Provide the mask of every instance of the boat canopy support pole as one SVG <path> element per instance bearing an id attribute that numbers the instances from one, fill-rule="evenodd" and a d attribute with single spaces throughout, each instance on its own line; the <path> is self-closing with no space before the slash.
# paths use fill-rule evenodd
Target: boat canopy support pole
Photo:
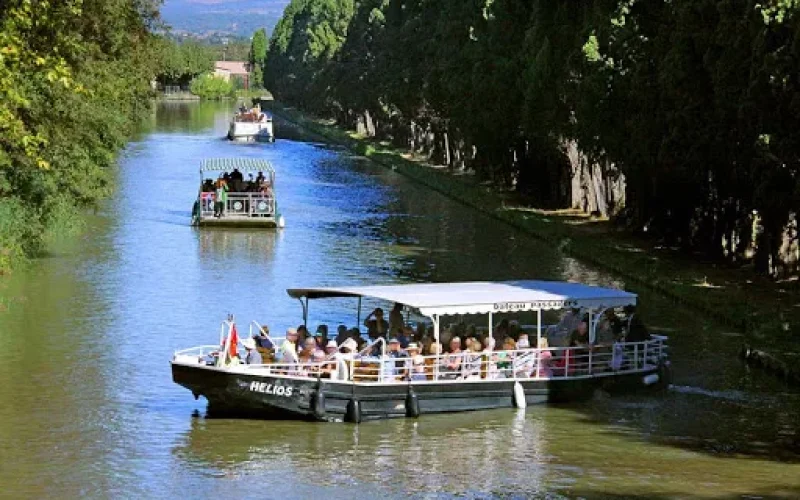
<path id="1" fill-rule="evenodd" d="M 359 331 L 360 333 L 361 329 L 361 324 L 360 317 L 361 319 L 362 302 L 362 298 L 360 295 L 358 298 L 357 319 L 356 323 L 356 327 Z"/>
<path id="2" fill-rule="evenodd" d="M 493 339 L 496 343 L 496 339 L 494 338 L 493 329 L 493 312 L 490 311 L 488 315 L 488 339 Z M 488 343 L 490 351 L 494 350 L 492 346 L 492 341 L 488 342 Z"/>
<path id="3" fill-rule="evenodd" d="M 599 319 L 599 313 L 596 317 L 593 309 L 589 309 L 589 341 L 592 346 L 595 342 L 596 336 L 596 331 L 597 323 Z"/>
<path id="4" fill-rule="evenodd" d="M 439 344 L 443 353 L 444 348 L 440 342 L 440 317 L 434 314 L 431 317 L 434 329 L 434 338 L 436 343 Z M 439 359 L 434 364 L 434 380 L 439 380 Z M 437 355 L 441 357 L 441 352 Z"/>
<path id="5" fill-rule="evenodd" d="M 541 345 L 542 321 L 542 311 L 541 309 L 537 309 L 537 341 L 536 346 L 537 350 Z"/>
<path id="6" fill-rule="evenodd" d="M 304 302 L 303 297 L 301 297 L 297 299 L 300 301 L 303 312 L 303 323 L 306 327 L 307 329 L 308 309 L 308 298 L 306 297 Z"/>

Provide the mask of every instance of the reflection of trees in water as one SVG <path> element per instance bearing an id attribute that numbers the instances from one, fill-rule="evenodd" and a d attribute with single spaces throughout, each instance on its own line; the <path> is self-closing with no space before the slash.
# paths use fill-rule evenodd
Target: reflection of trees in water
<path id="1" fill-rule="evenodd" d="M 282 232 L 273 230 L 250 230 L 240 229 L 232 230 L 213 228 L 203 228 L 198 230 L 199 245 L 201 257 L 239 257 L 243 256 L 249 259 L 259 261 L 274 254 L 276 243 L 281 237 Z"/>
<path id="2" fill-rule="evenodd" d="M 522 492 L 533 494 L 543 491 L 547 458 L 544 449 L 544 419 L 510 411 L 506 412 L 484 412 L 425 417 L 419 420 L 394 420 L 371 422 L 355 426 L 348 424 L 318 424 L 303 422 L 236 421 L 195 419 L 183 442 L 173 449 L 173 454 L 181 460 L 205 473 L 230 475 L 233 471 L 264 474 L 260 481 L 290 477 L 301 483 L 310 482 L 320 486 L 341 485 L 382 485 L 393 492 Z"/>
<path id="3" fill-rule="evenodd" d="M 220 125 L 216 122 L 220 120 L 225 121 L 225 127 L 230 117 L 220 111 L 232 108 L 232 103 L 223 101 L 159 101 L 155 107 L 154 120 L 155 118 L 154 128 L 160 132 L 200 132 L 212 129 L 218 129 Z"/>

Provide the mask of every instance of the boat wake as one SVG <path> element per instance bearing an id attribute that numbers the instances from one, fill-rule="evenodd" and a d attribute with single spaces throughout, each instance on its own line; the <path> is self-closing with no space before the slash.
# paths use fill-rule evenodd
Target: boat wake
<path id="1" fill-rule="evenodd" d="M 742 391 L 734 390 L 711 390 L 700 387 L 674 385 L 670 385 L 669 390 L 673 392 L 684 394 L 701 395 L 717 399 L 721 399 L 733 401 L 751 401 L 754 399 L 754 395 Z"/>

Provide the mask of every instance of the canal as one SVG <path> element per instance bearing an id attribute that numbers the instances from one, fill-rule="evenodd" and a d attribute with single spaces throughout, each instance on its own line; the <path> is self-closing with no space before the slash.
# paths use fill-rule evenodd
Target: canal
<path id="1" fill-rule="evenodd" d="M 51 253 L 0 283 L 0 497 L 156 498 L 165 497 L 333 498 L 495 498 L 567 497 L 718 498 L 749 496 L 800 497 L 800 392 L 741 365 L 735 355 L 741 343 L 738 333 L 602 271 L 584 265 L 535 240 L 391 172 L 338 149 L 315 143 L 278 140 L 275 144 L 237 145 L 223 139 L 233 106 L 229 103 L 161 103 L 120 159 L 116 195 L 86 219 L 88 227 L 81 237 L 55 244 Z M 278 331 L 302 323 L 301 306 L 284 292 L 289 286 L 429 281 L 494 280 L 517 278 L 572 280 L 630 288 L 640 293 L 641 311 L 649 326 L 671 337 L 675 385 L 665 393 L 612 397 L 599 393 L 587 403 L 422 417 L 360 424 L 249 421 L 205 418 L 205 403 L 171 381 L 169 359 L 175 349 L 216 342 L 220 322 L 231 312 L 243 326 L 253 318 Z M 277 172 L 277 195 L 288 226 L 283 231 L 201 230 L 188 226 L 202 158 L 234 156 L 272 160 Z M 355 322 L 336 305 L 312 303 L 309 326 Z"/>

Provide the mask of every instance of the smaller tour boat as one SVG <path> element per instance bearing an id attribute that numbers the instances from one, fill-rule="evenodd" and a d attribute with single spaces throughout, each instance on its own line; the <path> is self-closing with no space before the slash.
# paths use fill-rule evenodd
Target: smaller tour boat
<path id="1" fill-rule="evenodd" d="M 240 341 L 232 316 L 220 326 L 220 344 L 196 347 L 176 352 L 171 362 L 173 381 L 208 399 L 208 414 L 299 419 L 360 422 L 364 419 L 419 416 L 423 414 L 509 407 L 524 408 L 527 404 L 588 399 L 598 388 L 609 391 L 663 388 L 669 384 L 670 372 L 665 336 L 651 335 L 636 341 L 619 340 L 625 337 L 635 337 L 629 332 L 601 343 L 596 335 L 615 314 L 613 309 L 634 306 L 638 297 L 628 292 L 573 283 L 538 281 L 511 281 L 288 289 L 289 295 L 301 301 L 304 325 L 308 320 L 309 300 L 351 297 L 357 299 L 357 323 L 361 320 L 362 299 L 390 302 L 423 319 L 421 326 L 430 325 L 432 351 L 464 321 L 443 328 L 445 319 L 484 318 L 486 327 L 469 326 L 470 334 L 484 337 L 486 347 L 471 350 L 420 354 L 418 345 L 408 344 L 409 357 L 398 356 L 398 342 L 378 337 L 364 348 L 351 349 L 360 333 L 342 342 L 351 346 L 337 351 L 334 344 L 326 357 L 316 356 L 306 362 L 298 358 L 293 330 L 287 339 L 268 337 L 267 346 L 254 347 L 251 337 Z M 585 343 L 566 343 L 559 327 L 570 313 L 582 317 L 582 332 L 589 335 Z M 492 322 L 502 317 L 500 325 L 508 324 L 508 317 L 532 318 L 532 323 L 509 335 Z M 265 359 L 259 364 L 247 364 L 239 360 L 244 348 L 261 350 Z M 556 310 L 568 311 L 557 325 L 544 325 L 542 316 Z M 523 331 L 538 343 L 522 343 Z M 250 323 L 250 335 L 261 330 L 260 324 Z M 273 353 L 284 352 L 283 359 L 273 360 Z M 507 342 L 516 335 L 518 345 Z M 495 348 L 494 339 L 504 344 Z M 616 321 L 623 328 L 626 321 Z"/>
<path id="2" fill-rule="evenodd" d="M 201 175 L 199 192 L 192 211 L 192 224 L 199 226 L 284 228 L 285 222 L 279 211 L 275 191 L 275 172 L 269 161 L 249 158 L 217 158 L 203 160 L 200 170 Z"/>
<path id="3" fill-rule="evenodd" d="M 243 108 L 238 111 L 234 116 L 230 124 L 228 134 L 228 139 L 235 141 L 248 141 L 271 142 L 275 141 L 272 116 L 266 112 L 262 112 L 259 104 L 249 110 Z"/>

